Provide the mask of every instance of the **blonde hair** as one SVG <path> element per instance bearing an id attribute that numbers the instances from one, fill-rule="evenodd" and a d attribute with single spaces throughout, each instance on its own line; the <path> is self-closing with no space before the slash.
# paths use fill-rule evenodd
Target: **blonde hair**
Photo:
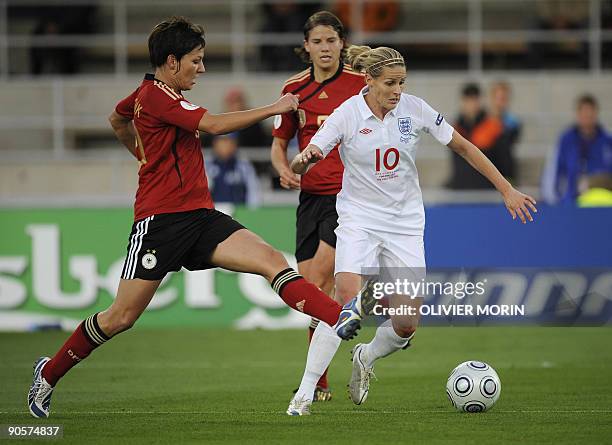
<path id="1" fill-rule="evenodd" d="M 368 46 L 363 46 L 351 45 L 347 50 L 347 60 L 354 71 L 359 72 L 364 71 L 374 78 L 379 77 L 382 73 L 383 67 L 396 66 L 401 66 L 405 67 L 405 63 L 401 54 L 395 49 L 387 47 L 382 47 L 372 48 Z"/>

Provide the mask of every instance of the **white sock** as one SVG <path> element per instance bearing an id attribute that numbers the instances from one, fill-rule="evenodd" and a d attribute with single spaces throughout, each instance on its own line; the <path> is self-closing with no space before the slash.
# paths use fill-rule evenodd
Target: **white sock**
<path id="1" fill-rule="evenodd" d="M 316 385 L 318 381 L 331 362 L 341 343 L 341 339 L 336 333 L 334 329 L 324 322 L 320 321 L 313 334 L 311 342 L 309 347 L 305 371 L 299 388 L 296 394 L 296 397 L 312 400 Z"/>
<path id="2" fill-rule="evenodd" d="M 388 356 L 394 352 L 401 349 L 406 346 L 408 339 L 399 336 L 394 330 L 392 326 L 391 320 L 387 320 L 379 326 L 374 337 L 371 342 L 365 345 L 361 353 L 361 357 L 367 367 L 371 367 L 377 359 Z"/>

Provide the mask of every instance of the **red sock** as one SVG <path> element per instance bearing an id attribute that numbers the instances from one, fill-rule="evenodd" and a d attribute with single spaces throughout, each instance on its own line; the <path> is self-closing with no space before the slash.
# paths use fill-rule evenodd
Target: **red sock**
<path id="1" fill-rule="evenodd" d="M 97 322 L 97 314 L 94 314 L 82 322 L 55 355 L 43 368 L 42 375 L 48 383 L 54 386 L 60 378 L 64 376 L 71 368 L 87 357 L 96 348 L 109 339 L 100 328 Z"/>
<path id="2" fill-rule="evenodd" d="M 327 368 L 322 375 L 319 380 L 317 384 L 317 386 L 318 386 L 324 389 L 328 389 L 328 383 L 327 379 L 328 369 L 330 368 Z"/>
<path id="3" fill-rule="evenodd" d="M 306 280 L 290 268 L 279 273 L 272 281 L 272 287 L 287 305 L 311 316 L 327 323 L 333 327 L 337 322 L 342 307 L 336 302 L 314 285 Z"/>
<path id="4" fill-rule="evenodd" d="M 328 370 L 330 368 L 327 368 L 322 375 L 319 380 L 316 386 L 326 389 L 328 388 L 328 382 L 327 378 Z M 313 335 L 316 328 L 316 327 L 312 327 L 313 323 L 316 326 L 317 323 L 318 325 L 318 320 L 313 319 L 308 329 L 308 337 L 309 345 L 312 340 Z"/>

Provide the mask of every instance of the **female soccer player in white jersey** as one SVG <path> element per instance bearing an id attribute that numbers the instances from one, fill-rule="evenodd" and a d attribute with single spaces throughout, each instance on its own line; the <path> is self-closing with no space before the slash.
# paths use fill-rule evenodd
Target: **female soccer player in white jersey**
<path id="1" fill-rule="evenodd" d="M 460 135 L 443 117 L 422 99 L 402 92 L 406 78 L 405 60 L 397 50 L 385 47 L 351 46 L 348 50 L 348 61 L 356 72 L 365 72 L 366 87 L 335 110 L 312 138 L 308 147 L 294 158 L 291 167 L 295 173 L 302 174 L 313 164 L 325 157 L 331 149 L 341 143 L 340 155 L 345 167 L 342 189 L 337 198 L 338 223 L 335 268 L 336 296 L 346 300 L 359 291 L 365 268 L 379 268 L 386 271 L 389 279 L 404 278 L 393 274 L 407 274 L 418 281 L 425 268 L 423 237 L 424 225 L 424 210 L 415 162 L 416 149 L 423 134 L 427 133 L 462 156 L 478 171 L 491 181 L 500 193 L 513 219 L 518 216 L 523 223 L 533 220 L 530 211 L 537 212 L 534 199 L 514 189 L 479 149 Z M 380 325 L 371 343 L 357 345 L 353 350 L 353 371 L 349 387 L 352 400 L 359 405 L 367 398 L 374 361 L 408 346 L 418 324 L 418 311 L 416 316 L 394 317 Z M 314 386 L 338 348 L 341 339 L 328 335 L 326 343 L 319 343 L 309 351 L 306 369 L 299 389 L 289 406 L 288 415 L 308 415 Z M 409 298 L 390 300 L 389 305 L 407 304 L 418 309 L 421 298 Z M 321 322 L 316 329 L 332 330 L 329 325 Z"/>

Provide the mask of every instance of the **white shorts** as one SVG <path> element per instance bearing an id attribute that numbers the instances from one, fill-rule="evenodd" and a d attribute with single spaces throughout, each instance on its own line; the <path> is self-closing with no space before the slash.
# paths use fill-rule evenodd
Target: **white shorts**
<path id="1" fill-rule="evenodd" d="M 419 280 L 425 277 L 425 268 L 426 268 L 423 237 L 419 235 L 415 235 L 380 233 L 375 233 L 359 228 L 340 225 L 335 231 L 337 236 L 335 264 L 335 273 L 344 272 L 350 272 L 362 275 L 376 275 L 380 274 L 382 279 L 404 279 Z"/>

